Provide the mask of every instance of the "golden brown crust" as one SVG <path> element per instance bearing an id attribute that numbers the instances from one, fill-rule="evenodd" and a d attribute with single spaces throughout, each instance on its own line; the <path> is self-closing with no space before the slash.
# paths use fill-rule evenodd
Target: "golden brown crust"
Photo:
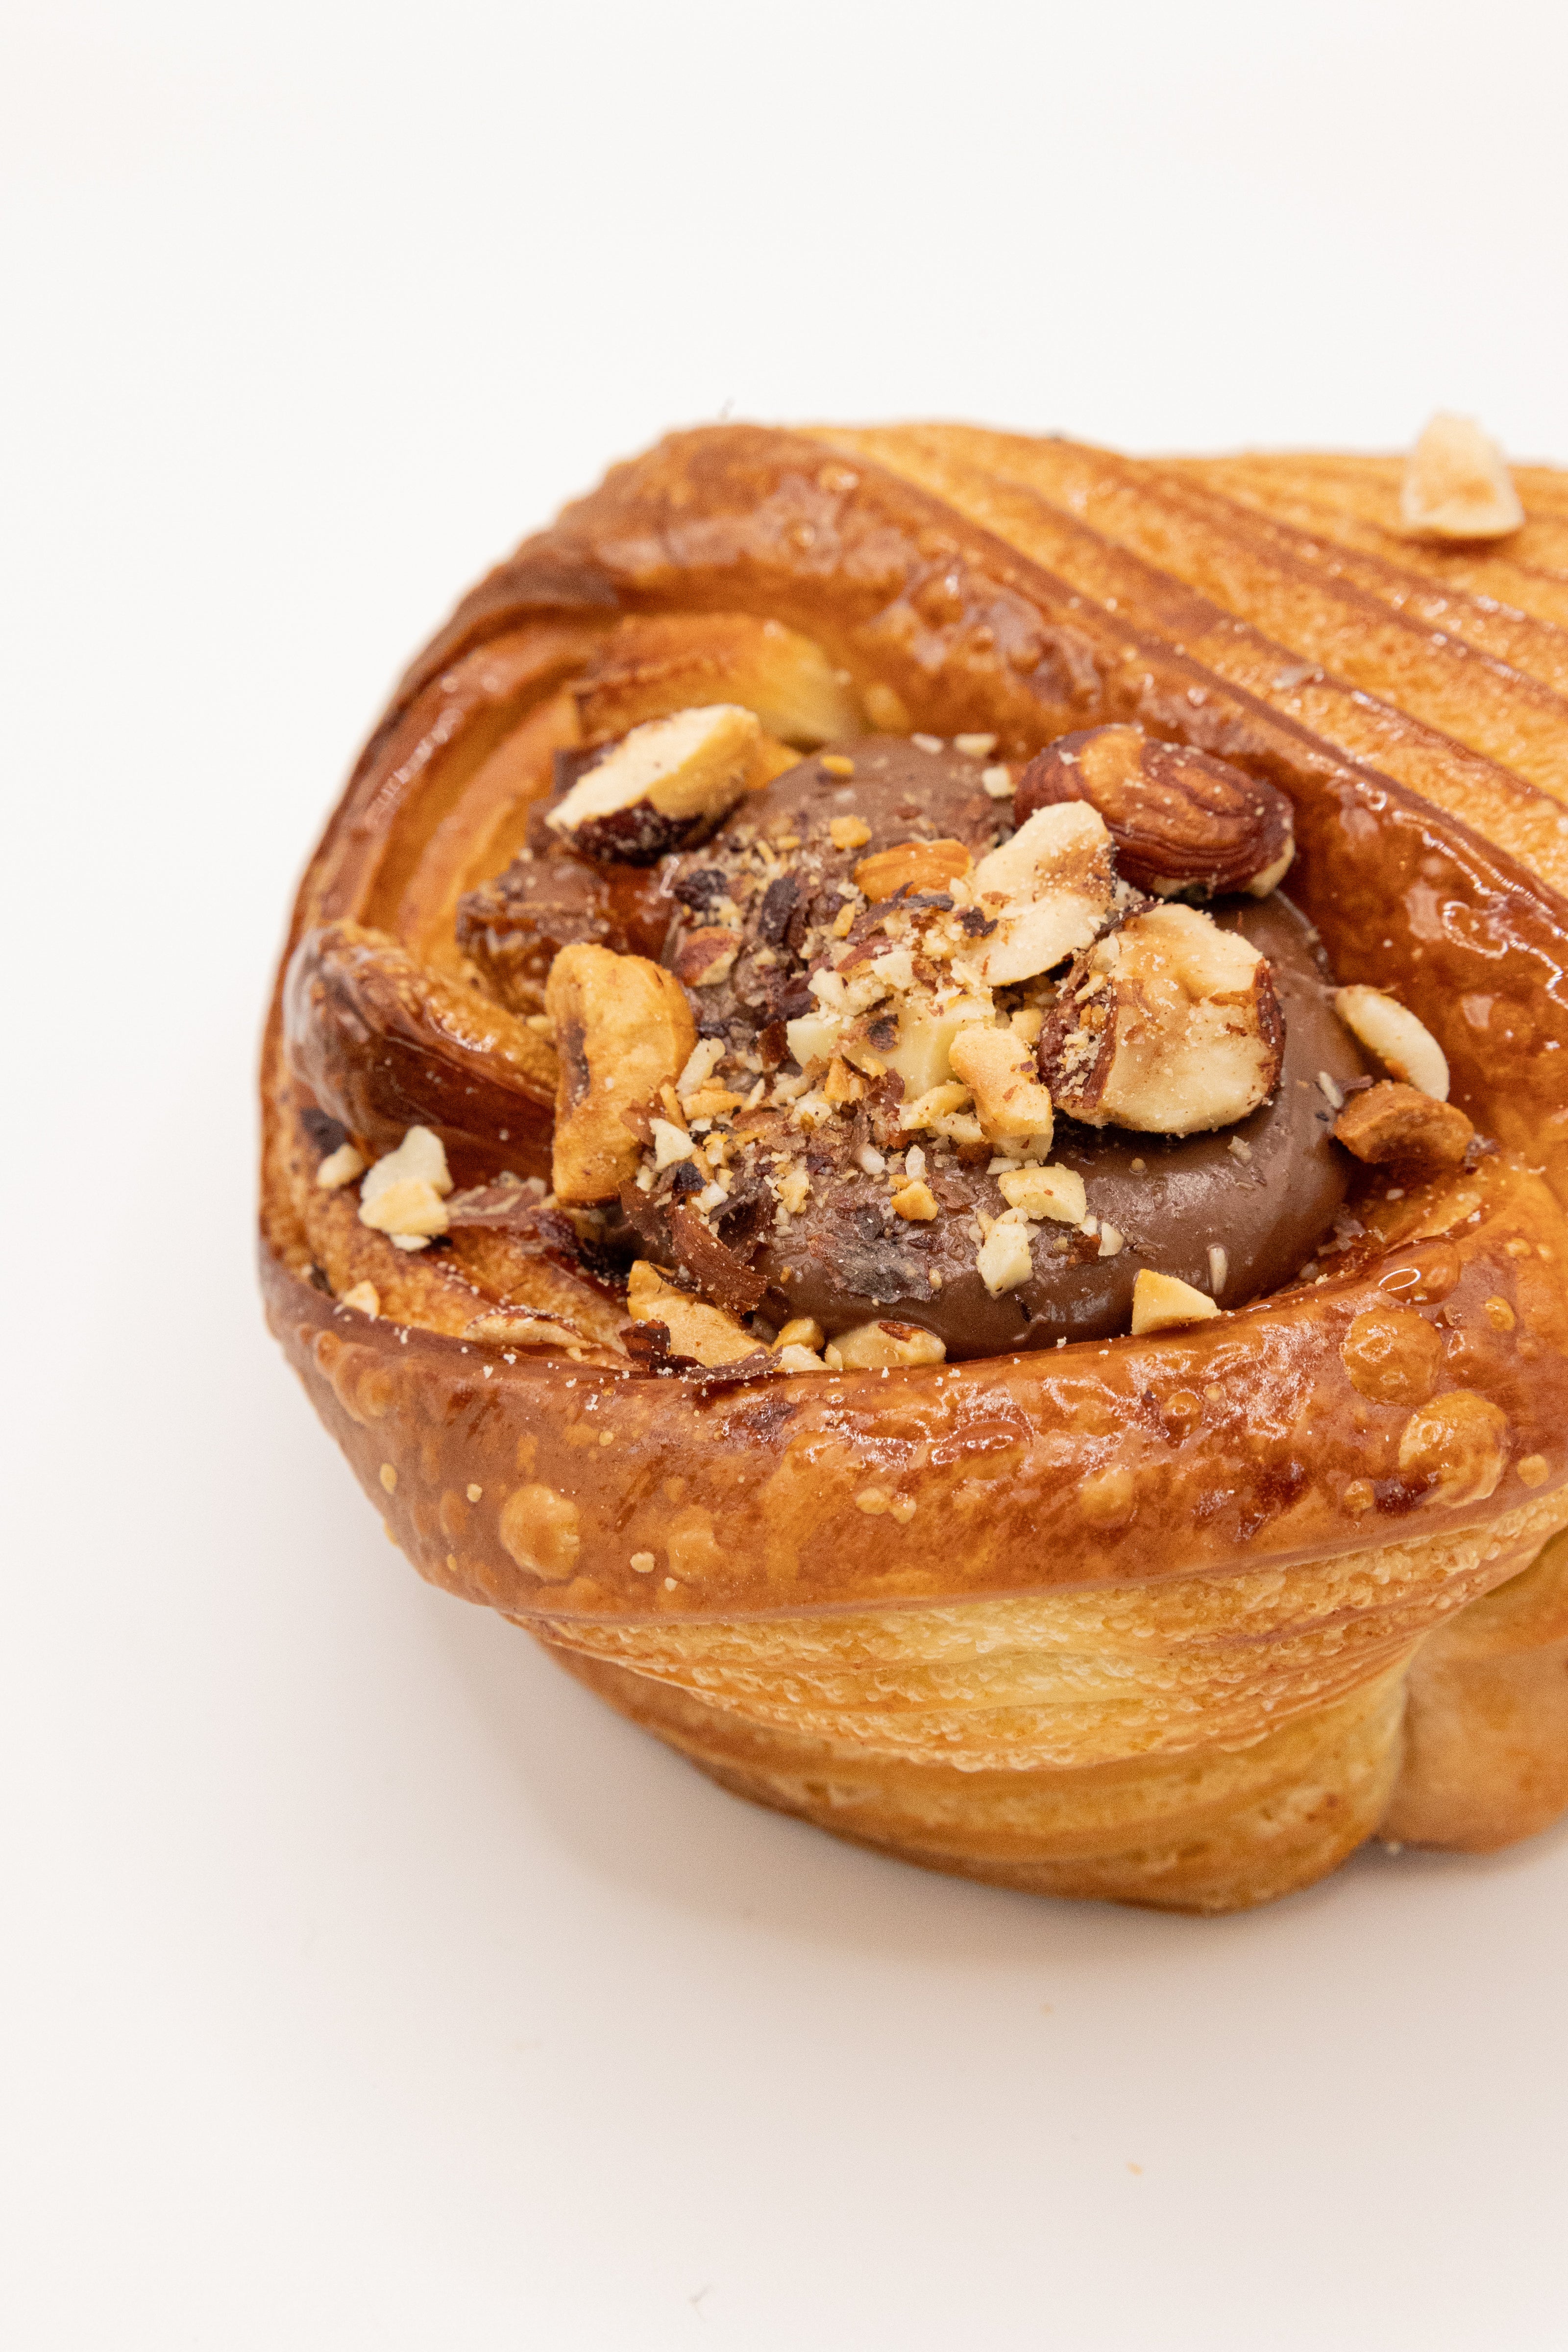
<path id="1" fill-rule="evenodd" d="M 1452 1236 L 1410 1244 L 1367 1278 L 1324 1283 L 1177 1334 L 962 1364 L 857 1375 L 779 1377 L 708 1393 L 687 1381 L 584 1375 L 571 1385 L 528 1363 L 508 1365 L 416 1329 L 374 1343 L 335 1317 L 332 1301 L 272 1265 L 267 1280 L 274 1328 L 373 1497 L 384 1458 L 417 1462 L 389 1515 L 399 1540 L 430 1578 L 522 1617 L 718 1616 L 1169 1580 L 1268 1559 L 1281 1563 L 1363 1550 L 1387 1532 L 1436 1531 L 1485 1519 L 1562 1482 L 1568 1468 L 1568 1316 L 1554 1267 L 1568 1261 L 1568 1226 L 1543 1181 L 1501 1155 L 1468 1180 Z M 500 1499 L 520 1476 L 552 1488 L 576 1511 L 582 1541 L 570 1580 L 547 1586 L 510 1557 L 494 1517 Z M 1359 1315 L 1393 1300 L 1440 1341 L 1394 1402 L 1366 1393 L 1353 1332 Z M 455 1549 L 435 1532 L 442 1494 L 478 1480 L 493 1498 Z M 1443 1395 L 1474 1399 L 1489 1416 L 1479 1473 L 1469 1426 L 1429 1435 L 1422 1413 Z M 1420 1462 L 1400 1461 L 1414 1423 Z M 632 1566 L 651 1552 L 657 1575 Z"/>
<path id="2" fill-rule="evenodd" d="M 1124 546 L 1049 503 L 1058 446 L 942 428 L 815 436 L 732 426 L 678 436 L 624 467 L 489 576 L 415 665 L 362 761 L 301 888 L 293 937 L 335 920 L 375 928 L 426 954 L 462 866 L 465 794 L 492 845 L 510 820 L 489 779 L 529 735 L 510 789 L 543 790 L 551 743 L 574 734 L 569 685 L 626 614 L 725 613 L 774 619 L 813 639 L 880 722 L 992 733 L 1015 762 L 1068 731 L 1121 719 L 1232 761 L 1289 796 L 1299 846 L 1291 884 L 1341 975 L 1400 995 L 1441 1037 L 1458 1104 L 1503 1150 L 1403 1202 L 1391 1258 L 1179 1334 L 965 1365 L 750 1381 L 656 1379 L 500 1349 L 468 1336 L 460 1272 L 404 1257 L 313 1184 L 275 1013 L 267 1052 L 263 1273 L 271 1323 L 398 1540 L 427 1577 L 544 1629 L 606 1693 L 731 1784 L 932 1863 L 1016 1883 L 1208 1908 L 1262 1899 L 1327 1868 L 1379 1818 L 1397 1770 L 1404 1671 L 1429 1626 L 1521 1568 L 1568 1512 L 1568 1008 L 1560 996 L 1568 908 L 1508 854 L 1568 887 L 1564 820 L 1524 772 L 1554 787 L 1568 748 L 1551 687 L 1496 672 L 1475 705 L 1449 704 L 1457 667 L 1422 647 L 1405 699 L 1405 637 L 1377 622 L 1356 684 L 1308 672 L 1280 685 L 1287 572 L 1308 633 L 1351 627 L 1349 593 L 1194 485 L 1109 460 Z M 1332 1672 L 1260 1673 L 1233 1722 L 1258 1771 L 1217 1780 L 1201 1867 L 1183 1796 L 1137 1794 L 1173 1825 L 1170 1847 L 1061 1829 L 1062 1806 L 1095 1806 L 1089 1772 L 1134 1779 L 1130 1757 L 1205 1753 L 1216 1734 L 1201 1701 L 1152 1741 L 1106 1749 L 1082 1723 L 1050 1754 L 1032 1730 L 1010 1761 L 964 1772 L 909 1743 L 914 1717 L 874 1690 L 846 1739 L 764 1697 L 797 1640 L 864 1611 L 1018 1610 L 1034 1595 L 1120 1595 L 1137 1627 L 1166 1593 L 1198 1613 L 1256 1574 L 1273 1580 L 1272 1665 L 1299 1609 L 1340 1627 Z M 1431 1598 L 1363 1640 L 1335 1598 L 1347 1573 L 1386 1584 L 1394 1555 L 1423 1558 Z M 708 1632 L 771 1628 L 758 1668 L 726 1706 L 693 1683 Z M 1057 1814 L 1026 1852 L 983 1827 L 1021 1770 Z M 340 1293 L 356 1269 L 395 1286 L 373 1324 L 311 1283 L 313 1263 Z M 880 1783 L 860 1810 L 809 1790 L 863 1769 Z M 1424 1835 L 1458 1818 L 1431 1767 Z M 1152 568 L 1149 514 L 1170 533 L 1176 576 Z M 1425 1740 L 1437 1755 L 1439 1701 L 1428 1696 Z"/>

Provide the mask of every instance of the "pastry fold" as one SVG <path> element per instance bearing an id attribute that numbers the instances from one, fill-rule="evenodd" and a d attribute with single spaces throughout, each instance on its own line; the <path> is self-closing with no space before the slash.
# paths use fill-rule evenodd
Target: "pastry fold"
<path id="1" fill-rule="evenodd" d="M 924 1864 L 1027 1888 L 1215 1911 L 1268 1899 L 1321 1874 L 1370 1832 L 1475 1847 L 1529 1833 L 1568 1801 L 1559 1768 L 1563 1571 L 1549 1541 L 1568 1521 L 1568 900 L 1567 643 L 1543 608 L 1521 609 L 1486 646 L 1436 646 L 1363 511 L 1382 478 L 1357 475 L 1343 566 L 1276 500 L 1337 498 L 1322 481 L 1216 476 L 955 426 L 796 433 L 733 425 L 679 436 L 624 467 L 489 575 L 412 667 L 363 756 L 300 888 L 289 946 L 300 952 L 289 1051 L 281 979 L 264 1056 L 263 1280 L 270 1322 L 395 1538 L 428 1579 L 526 1624 L 600 1694 L 736 1790 Z M 313 1029 L 307 974 L 363 970 L 354 998 L 400 1022 L 399 1102 L 447 1099 L 457 900 L 506 864 L 583 721 L 574 686 L 637 614 L 772 620 L 809 640 L 871 727 L 995 736 L 997 758 L 1018 761 L 1065 732 L 1119 719 L 1224 757 L 1289 794 L 1299 849 L 1290 886 L 1340 973 L 1398 993 L 1440 1038 L 1457 1101 L 1499 1149 L 1406 1197 L 1342 1275 L 1334 1271 L 1184 1331 L 956 1365 L 790 1377 L 766 1368 L 663 1379 L 634 1367 L 614 1303 L 580 1275 L 490 1233 L 426 1257 L 400 1251 L 317 1185 L 307 1127 L 337 1034 Z M 554 1090 L 546 1045 L 496 1024 L 480 1076 L 537 1153 Z M 1404 1374 L 1369 1383 L 1358 1336 L 1394 1307 L 1424 1327 Z M 328 1109 L 351 1124 L 366 1090 L 339 1080 Z M 317 996 L 342 1027 L 348 981 Z"/>

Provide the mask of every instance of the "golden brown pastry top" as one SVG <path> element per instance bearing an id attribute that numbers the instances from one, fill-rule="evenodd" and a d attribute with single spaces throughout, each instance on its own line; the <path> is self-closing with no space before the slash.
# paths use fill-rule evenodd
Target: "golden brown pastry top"
<path id="1" fill-rule="evenodd" d="M 489 576 L 411 670 L 362 760 L 301 888 L 293 937 L 340 925 L 333 987 L 351 988 L 355 938 L 376 933 L 454 977 L 453 909 L 518 847 L 520 803 L 545 789 L 552 754 L 584 740 L 574 684 L 605 660 L 627 615 L 719 612 L 770 617 L 813 638 L 879 726 L 997 735 L 999 755 L 1021 761 L 1069 731 L 1118 719 L 1223 757 L 1289 796 L 1299 848 L 1290 884 L 1340 971 L 1401 994 L 1441 1036 L 1458 1102 L 1503 1150 L 1399 1203 L 1389 1260 L 1173 1335 L 952 1366 L 734 1383 L 645 1379 L 626 1370 L 581 1298 L 556 1298 L 584 1343 L 576 1362 L 470 1337 L 490 1244 L 470 1243 L 465 1279 L 395 1254 L 316 1189 L 275 1011 L 265 1072 L 264 1262 L 270 1317 L 399 1537 L 429 1575 L 518 1614 L 745 1612 L 1151 1577 L 1363 1548 L 1370 1525 L 1434 1530 L 1504 1507 L 1564 1475 L 1562 1154 L 1568 1133 L 1563 962 L 1568 909 L 1507 853 L 1561 870 L 1561 818 L 1546 794 L 1482 751 L 1440 760 L 1418 727 L 1394 746 L 1447 805 L 1411 791 L 1176 646 L 1167 607 L 1201 621 L 1194 591 L 1150 585 L 1138 626 L 1037 562 L 1041 499 L 971 436 L 893 443 L 931 478 L 947 467 L 949 501 L 842 443 L 736 426 L 679 436 L 625 467 Z M 520 1145 L 548 1138 L 550 1090 L 527 1066 L 534 1048 L 499 1030 L 482 1041 L 486 1075 L 520 1103 Z M 321 1268 L 338 1292 L 369 1280 L 382 1312 L 372 1321 L 323 1293 Z M 405 1027 L 451 1013 L 430 991 L 397 1003 Z M 1106 543 L 1098 560 L 1126 586 L 1132 559 Z"/>

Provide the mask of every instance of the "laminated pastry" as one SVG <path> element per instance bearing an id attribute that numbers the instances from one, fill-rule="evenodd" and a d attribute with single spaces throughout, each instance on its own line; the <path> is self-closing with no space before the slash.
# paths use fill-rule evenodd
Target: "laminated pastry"
<path id="1" fill-rule="evenodd" d="M 1323 1875 L 1369 1836 L 1481 1851 L 1538 1831 L 1568 1806 L 1568 475 L 1505 467 L 1475 427 L 1436 419 L 1412 463 L 1312 456 L 1160 462 L 967 427 L 693 431 L 623 467 L 479 583 L 407 673 L 364 751 L 302 882 L 265 1044 L 261 1270 L 270 1324 L 396 1541 L 427 1579 L 526 1626 L 575 1676 L 732 1790 L 914 1862 L 1020 1888 L 1214 1913 L 1268 1900 Z"/>

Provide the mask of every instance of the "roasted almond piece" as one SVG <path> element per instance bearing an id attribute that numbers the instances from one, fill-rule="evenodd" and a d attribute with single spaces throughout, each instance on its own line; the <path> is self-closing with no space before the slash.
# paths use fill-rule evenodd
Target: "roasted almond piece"
<path id="1" fill-rule="evenodd" d="M 737 1361 L 754 1351 L 760 1343 L 731 1315 L 697 1298 L 670 1283 L 658 1269 L 645 1260 L 633 1265 L 628 1281 L 627 1307 L 631 1319 L 637 1323 L 662 1322 L 668 1330 L 671 1351 L 711 1368 Z"/>
<path id="2" fill-rule="evenodd" d="M 1334 997 L 1335 1010 L 1362 1044 L 1392 1072 L 1394 1078 L 1441 1102 L 1447 1100 L 1449 1072 L 1445 1055 L 1433 1034 L 1412 1011 L 1386 993 L 1368 985 L 1357 984 L 1339 989 Z"/>
<path id="3" fill-rule="evenodd" d="M 978 862 L 968 880 L 973 905 L 995 927 L 964 954 L 963 970 L 994 988 L 1035 977 L 1089 945 L 1112 913 L 1114 883 L 1110 836 L 1093 807 L 1075 802 L 1037 810 L 1007 842 Z"/>
<path id="4" fill-rule="evenodd" d="M 1500 449 L 1472 419 L 1440 412 L 1427 425 L 1409 457 L 1401 491 L 1401 522 L 1407 534 L 1456 541 L 1498 538 L 1521 528 L 1526 516 Z"/>
<path id="5" fill-rule="evenodd" d="M 725 703 L 749 709 L 769 734 L 795 746 L 812 747 L 829 739 L 858 734 L 863 726 L 858 698 L 815 642 L 777 622 L 736 613 L 629 616 L 612 632 L 573 690 L 585 741 L 613 737 L 647 719 L 696 707 Z"/>
<path id="6" fill-rule="evenodd" d="M 1374 1164 L 1410 1160 L 1438 1168 L 1459 1166 L 1475 1134 L 1471 1121 L 1456 1107 L 1409 1086 L 1386 1080 L 1353 1096 L 1337 1119 L 1333 1135 L 1358 1159 Z"/>
<path id="7" fill-rule="evenodd" d="M 906 888 L 917 893 L 944 892 L 952 881 L 971 871 L 973 862 L 969 849 L 958 840 L 943 838 L 927 841 L 910 839 L 864 859 L 855 868 L 853 881 L 870 903 L 880 903 Z"/>
<path id="8" fill-rule="evenodd" d="M 661 1091 L 683 1069 L 696 1043 L 695 1024 L 684 991 L 674 975 L 643 958 L 619 955 L 593 944 L 563 948 L 552 968 L 545 1002 L 554 1027 L 560 1067 L 552 1167 L 553 1190 L 563 1203 L 584 1204 L 614 1197 L 635 1171 L 641 1146 L 626 1116 L 647 1119 Z"/>
<path id="9" fill-rule="evenodd" d="M 545 815 L 545 823 L 583 856 L 643 866 L 704 837 L 759 778 L 765 753 L 763 735 L 754 713 L 737 705 L 720 704 L 685 709 L 636 727 L 584 774 Z"/>
<path id="10" fill-rule="evenodd" d="M 1174 904 L 1148 909 L 1097 945 L 1077 964 L 1040 1035 L 1039 1065 L 1057 1108 L 1092 1126 L 1113 1124 L 1142 1131 L 1184 1135 L 1225 1126 L 1247 1115 L 1268 1097 L 1278 1081 L 1283 1049 L 1283 1024 L 1268 963 L 1249 943 L 1195 909 Z"/>
<path id="11" fill-rule="evenodd" d="M 1053 1126 L 1051 1096 L 1039 1079 L 1035 1050 L 1016 1032 L 976 1023 L 961 1030 L 952 1042 L 949 1057 L 954 1075 L 973 1090 L 975 1112 L 987 1139 L 995 1142 L 1027 1137 L 1037 1138 L 1042 1150 L 1048 1146 Z"/>
<path id="12" fill-rule="evenodd" d="M 1063 737 L 1028 764 L 1018 786 L 1015 807 L 1021 819 L 1046 806 L 1085 801 L 1099 812 L 1110 833 L 1120 875 L 1136 887 L 1162 898 L 1194 889 L 1207 895 L 1245 890 L 1262 898 L 1281 880 L 1293 857 L 1293 812 L 1285 794 L 1226 761 L 1196 751 L 1152 740 L 1133 725 L 1111 725 Z"/>

